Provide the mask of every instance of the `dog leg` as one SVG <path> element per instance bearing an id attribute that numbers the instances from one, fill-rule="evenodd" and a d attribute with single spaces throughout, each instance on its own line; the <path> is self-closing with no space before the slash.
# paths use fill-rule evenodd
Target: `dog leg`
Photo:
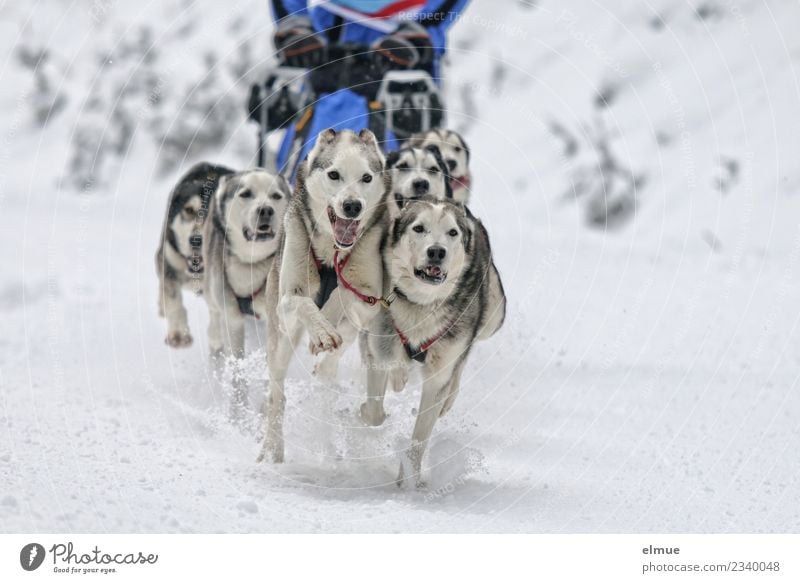
<path id="1" fill-rule="evenodd" d="M 213 309 L 209 306 L 208 341 L 210 353 L 210 360 L 213 370 L 218 372 L 223 364 L 224 352 L 224 344 L 222 334 L 222 315 L 218 310 Z"/>
<path id="2" fill-rule="evenodd" d="M 284 459 L 284 443 L 283 426 L 285 407 L 285 377 L 288 370 L 293 351 L 303 329 L 296 323 L 289 330 L 285 331 L 280 330 L 277 325 L 269 325 L 267 340 L 267 355 L 269 374 L 268 394 L 264 407 L 266 428 L 262 450 L 257 460 L 261 462 L 268 458 L 274 463 L 282 463 Z"/>
<path id="3" fill-rule="evenodd" d="M 233 389 L 229 411 L 230 421 L 237 422 L 241 420 L 248 403 L 246 379 L 242 367 L 244 355 L 244 342 L 245 338 L 244 319 L 240 313 L 229 310 L 225 320 L 227 336 L 227 353 L 233 356 L 231 383 Z"/>
<path id="4" fill-rule="evenodd" d="M 380 426 L 385 421 L 384 398 L 386 389 L 388 373 L 385 368 L 381 368 L 381 363 L 373 361 L 368 364 L 367 377 L 367 397 L 365 402 L 360 407 L 361 418 L 370 426 Z"/>
<path id="5" fill-rule="evenodd" d="M 441 410 L 439 414 L 440 418 L 446 415 L 451 409 L 460 390 L 460 386 L 461 376 L 466 362 L 466 358 L 463 358 L 455 367 L 449 388 L 448 393 Z"/>
<path id="6" fill-rule="evenodd" d="M 282 322 L 288 322 L 299 321 L 308 332 L 311 345 L 311 350 L 314 355 L 335 350 L 342 343 L 342 339 L 336 329 L 320 311 L 312 299 L 307 297 L 293 295 L 282 298 L 279 305 L 279 317 Z"/>
<path id="7" fill-rule="evenodd" d="M 421 400 L 412 437 L 411 447 L 403 454 L 405 459 L 402 460 L 397 480 L 398 485 L 402 486 L 407 477 L 414 476 L 416 488 L 424 488 L 425 484 L 421 475 L 422 460 L 435 424 L 438 418 L 451 383 L 454 367 L 452 363 L 432 362 L 425 367 L 425 378 L 423 383 Z"/>
<path id="8" fill-rule="evenodd" d="M 168 276 L 161 279 L 160 292 L 161 303 L 160 311 L 166 317 L 168 330 L 165 343 L 174 348 L 188 347 L 192 344 L 193 340 L 189 330 L 187 313 L 183 304 L 180 283 L 176 280 Z"/>

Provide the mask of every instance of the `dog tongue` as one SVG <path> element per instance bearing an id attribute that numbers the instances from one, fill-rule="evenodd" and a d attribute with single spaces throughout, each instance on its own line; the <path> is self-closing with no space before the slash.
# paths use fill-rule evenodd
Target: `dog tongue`
<path id="1" fill-rule="evenodd" d="M 441 269 L 437 266 L 427 266 L 426 271 L 428 276 L 434 277 L 438 277 L 441 273 Z"/>
<path id="2" fill-rule="evenodd" d="M 356 220 L 344 219 L 337 217 L 334 223 L 334 235 L 338 244 L 345 246 L 349 246 L 353 244 L 356 238 L 356 234 L 359 222 Z"/>

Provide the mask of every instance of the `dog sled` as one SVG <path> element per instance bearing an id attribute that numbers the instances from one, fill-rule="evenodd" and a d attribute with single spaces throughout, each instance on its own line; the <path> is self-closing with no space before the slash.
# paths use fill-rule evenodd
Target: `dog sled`
<path id="1" fill-rule="evenodd" d="M 370 46 L 355 44 L 327 46 L 324 64 L 314 69 L 280 66 L 270 71 L 265 80 L 252 86 L 247 106 L 249 117 L 258 127 L 258 165 L 292 177 L 297 166 L 304 157 L 318 130 L 327 127 L 356 130 L 366 128 L 374 133 L 386 152 L 396 149 L 413 134 L 445 126 L 445 112 L 440 88 L 426 69 L 381 71 Z M 278 130 L 289 133 L 281 148 L 274 152 L 269 150 L 269 137 Z"/>

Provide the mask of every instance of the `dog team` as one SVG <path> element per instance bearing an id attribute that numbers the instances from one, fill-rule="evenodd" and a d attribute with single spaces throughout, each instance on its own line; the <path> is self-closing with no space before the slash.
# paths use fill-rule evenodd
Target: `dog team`
<path id="1" fill-rule="evenodd" d="M 422 394 L 409 449 L 402 453 L 397 484 L 410 480 L 423 487 L 422 460 L 436 420 L 451 410 L 460 388 L 461 375 L 474 342 L 491 337 L 503 325 L 506 296 L 493 260 L 487 230 L 467 207 L 471 191 L 468 147 L 461 136 L 450 130 L 434 130 L 413 136 L 403 148 L 385 155 L 371 131 L 321 131 L 312 150 L 297 170 L 293 187 L 281 176 L 257 168 L 240 172 L 201 162 L 181 178 L 171 193 L 156 261 L 159 284 L 159 311 L 167 320 L 166 344 L 180 348 L 193 343 L 181 291 L 187 288 L 203 295 L 209 310 L 208 342 L 213 363 L 245 355 L 245 318 L 252 316 L 265 321 L 269 380 L 264 410 L 265 436 L 259 460 L 284 461 L 285 378 L 296 347 L 305 336 L 311 353 L 320 356 L 314 372 L 323 381 L 335 381 L 340 356 L 357 340 L 366 373 L 366 397 L 359 412 L 364 423 L 376 427 L 385 421 L 384 398 L 387 386 L 398 392 L 406 385 L 412 365 L 422 367 Z M 247 407 L 244 381 L 234 373 L 232 411 Z"/>

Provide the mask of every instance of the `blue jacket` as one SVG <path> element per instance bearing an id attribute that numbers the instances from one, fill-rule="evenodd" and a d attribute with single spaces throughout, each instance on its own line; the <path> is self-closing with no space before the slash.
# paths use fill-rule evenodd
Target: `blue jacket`
<path id="1" fill-rule="evenodd" d="M 308 7 L 308 0 L 271 0 L 273 17 L 276 22 L 290 15 L 301 15 L 309 17 L 315 30 L 330 42 L 345 43 L 355 43 L 369 45 L 388 33 L 357 22 L 349 21 L 325 8 L 324 4 Z M 313 145 L 319 132 L 329 127 L 358 131 L 368 126 L 368 105 L 364 97 L 345 88 L 335 92 L 319 95 L 299 159 L 304 159 Z M 435 55 L 434 70 L 435 82 L 440 82 L 438 73 L 440 60 L 446 49 L 446 34 L 450 27 L 458 18 L 469 0 L 428 0 L 416 16 L 416 21 L 425 27 L 431 38 Z M 295 133 L 295 126 L 289 126 L 277 156 L 277 168 L 287 174 L 294 175 L 294 169 L 284 168 L 289 156 Z M 378 10 L 387 3 L 379 0 L 368 1 L 340 0 L 333 3 L 351 7 L 362 5 L 374 5 Z M 388 151 L 397 147 L 390 137 L 385 147 Z"/>

